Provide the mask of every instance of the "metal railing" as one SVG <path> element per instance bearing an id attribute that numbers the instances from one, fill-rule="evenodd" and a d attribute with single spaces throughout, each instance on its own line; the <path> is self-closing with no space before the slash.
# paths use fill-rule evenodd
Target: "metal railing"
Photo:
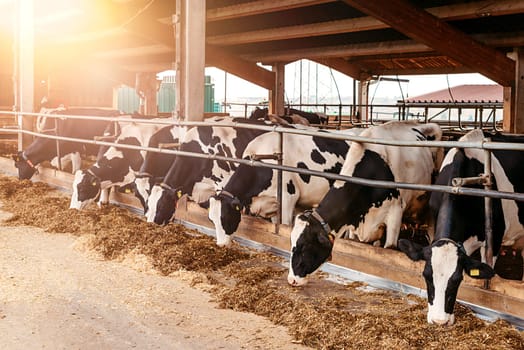
<path id="1" fill-rule="evenodd" d="M 323 127 L 333 127 L 339 129 L 345 126 L 366 125 L 381 123 L 391 120 L 416 120 L 420 122 L 434 122 L 445 128 L 451 128 L 459 130 L 467 130 L 474 128 L 493 130 L 501 130 L 500 115 L 503 109 L 503 104 L 498 102 L 458 102 L 454 103 L 430 101 L 426 103 L 418 102 L 410 102 L 391 104 L 286 104 L 284 108 L 294 108 L 307 111 L 323 113 L 329 117 L 328 125 Z M 257 107 L 262 108 L 268 107 L 266 103 L 228 102 L 222 105 L 224 112 L 228 112 L 228 108 L 234 110 L 231 114 L 240 117 L 248 118 Z M 358 110 L 367 110 L 367 116 L 358 116 Z"/>
<path id="2" fill-rule="evenodd" d="M 144 119 L 134 119 L 122 117 L 98 117 L 71 115 L 62 115 L 45 114 L 49 118 L 69 118 L 83 120 L 103 120 L 122 123 L 134 123 L 187 126 L 204 126 L 242 128 L 252 129 L 279 133 L 279 155 L 283 153 L 283 133 L 320 137 L 357 142 L 387 145 L 402 147 L 412 147 L 477 148 L 485 151 L 484 170 L 486 174 L 475 179 L 458 179 L 450 186 L 430 184 L 418 184 L 377 180 L 337 174 L 282 165 L 282 156 L 277 164 L 272 164 L 254 159 L 242 159 L 217 155 L 191 152 L 155 147 L 137 146 L 104 141 L 99 139 L 89 140 L 46 134 L 27 130 L 17 129 L 17 133 L 53 139 L 59 141 L 66 141 L 144 151 L 153 152 L 220 161 L 232 162 L 246 165 L 273 169 L 278 171 L 279 187 L 281 187 L 282 179 L 282 171 L 292 172 L 373 187 L 426 191 L 433 191 L 459 195 L 467 195 L 485 198 L 487 250 L 487 256 L 490 260 L 492 256 L 491 211 L 491 198 L 524 201 L 524 194 L 504 191 L 496 191 L 491 189 L 491 150 L 503 150 L 524 151 L 524 144 L 516 143 L 493 142 L 487 139 L 480 141 L 407 141 L 378 139 L 344 134 L 336 131 L 328 132 L 319 132 L 317 128 L 305 127 L 289 128 L 276 125 L 267 126 L 234 122 L 184 122 L 172 120 Z M 484 189 L 463 187 L 472 180 L 484 185 Z M 23 113 L 24 116 L 38 117 L 40 113 Z M 0 133 L 7 132 L 13 133 L 13 129 L 0 128 Z M 280 189 L 277 200 L 282 204 L 282 192 Z M 281 214 L 281 207 L 279 213 L 279 223 Z M 18 112 L 16 116 L 22 116 Z M 11 112 L 0 112 L 2 114 Z"/>

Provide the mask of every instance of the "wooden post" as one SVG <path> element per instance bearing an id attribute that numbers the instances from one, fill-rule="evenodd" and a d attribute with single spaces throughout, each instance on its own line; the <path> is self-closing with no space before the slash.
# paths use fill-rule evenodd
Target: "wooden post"
<path id="1" fill-rule="evenodd" d="M 514 86 L 510 87 L 504 87 L 504 93 L 503 100 L 504 98 L 503 121 L 503 130 L 507 132 L 523 134 L 524 132 L 524 50 L 521 48 L 516 48 L 513 52 L 507 55 L 516 61 L 515 70 L 515 77 Z"/>
<path id="2" fill-rule="evenodd" d="M 524 133 L 524 49 L 520 47 L 515 50 L 517 55 L 516 60 L 515 74 L 514 93 L 514 101 L 513 99 L 514 106 L 514 110 L 515 132 L 520 134 Z"/>
<path id="3" fill-rule="evenodd" d="M 33 113 L 34 109 L 34 0 L 19 0 L 17 11 L 17 22 L 15 31 L 16 39 L 15 59 L 16 63 L 15 76 L 15 109 L 16 111 Z M 33 121 L 32 117 L 25 117 L 21 115 L 18 121 L 19 127 L 28 130 L 33 130 Z M 32 140 L 31 136 L 19 134 L 18 147 L 20 150 L 25 148 Z"/>
<path id="4" fill-rule="evenodd" d="M 285 114 L 284 107 L 285 104 L 284 99 L 285 75 L 285 64 L 281 63 L 277 63 L 272 66 L 272 71 L 275 72 L 275 86 L 269 93 L 269 112 L 281 116 Z"/>
<path id="5" fill-rule="evenodd" d="M 504 87 L 503 90 L 503 131 L 507 132 L 512 133 L 514 128 L 515 122 L 514 120 L 515 112 L 513 103 L 514 99 L 514 88 L 510 87 Z"/>
<path id="6" fill-rule="evenodd" d="M 158 115 L 157 96 L 157 89 L 158 83 L 155 73 L 146 73 L 142 72 L 136 74 L 136 78 L 135 89 L 140 98 L 139 113 L 143 115 Z"/>
<path id="7" fill-rule="evenodd" d="M 205 0 L 176 0 L 176 12 L 173 18 L 173 22 L 175 34 L 176 50 L 175 64 L 176 78 L 176 96 L 175 117 L 189 121 L 202 121 L 204 117 L 204 79 L 205 57 L 205 31 L 206 11 Z"/>
<path id="8" fill-rule="evenodd" d="M 360 80 L 358 84 L 358 109 L 359 119 L 362 121 L 368 121 L 368 102 L 369 84 L 370 80 Z"/>

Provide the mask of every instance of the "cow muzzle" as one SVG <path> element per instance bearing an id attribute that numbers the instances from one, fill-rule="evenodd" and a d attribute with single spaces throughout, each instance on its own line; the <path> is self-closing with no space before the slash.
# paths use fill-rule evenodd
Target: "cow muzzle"
<path id="1" fill-rule="evenodd" d="M 230 235 L 224 234 L 219 234 L 221 235 L 217 235 L 217 245 L 221 247 L 225 247 L 230 245 L 232 240 Z"/>
<path id="2" fill-rule="evenodd" d="M 293 275 L 292 273 L 289 273 L 287 278 L 288 282 L 291 286 L 296 287 L 302 286 L 307 284 L 307 280 L 308 279 Z"/>

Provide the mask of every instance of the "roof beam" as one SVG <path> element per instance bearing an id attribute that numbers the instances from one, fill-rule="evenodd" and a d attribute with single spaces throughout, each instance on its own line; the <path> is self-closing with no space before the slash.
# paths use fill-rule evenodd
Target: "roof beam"
<path id="1" fill-rule="evenodd" d="M 222 49 L 208 45 L 206 47 L 206 65 L 216 67 L 221 69 L 269 90 L 273 90 L 275 87 L 275 73 L 267 70 L 251 62 L 239 58 Z"/>
<path id="2" fill-rule="evenodd" d="M 220 8 L 212 9 L 207 10 L 206 19 L 208 21 L 216 21 L 261 14 L 286 10 L 295 8 L 304 7 L 336 1 L 334 0 L 281 0 L 277 1 L 271 0 L 260 0 L 258 1 L 253 1 Z"/>
<path id="3" fill-rule="evenodd" d="M 326 66 L 334 69 L 354 79 L 359 80 L 367 79 L 370 75 L 362 71 L 361 68 L 341 58 L 312 58 L 311 60 Z"/>
<path id="4" fill-rule="evenodd" d="M 432 67 L 424 68 L 416 68 L 404 69 L 400 68 L 396 69 L 374 69 L 372 74 L 381 75 L 422 75 L 445 74 L 472 73 L 476 73 L 472 69 L 464 66 L 458 67 L 440 67 L 436 68 Z"/>
<path id="5" fill-rule="evenodd" d="M 515 62 L 508 58 L 501 52 L 495 50 L 477 41 L 425 11 L 414 6 L 406 0 L 344 0 L 349 5 L 388 24 L 393 28 L 418 41 L 456 60 L 504 86 L 514 86 Z"/>
<path id="6" fill-rule="evenodd" d="M 217 45 L 236 45 L 250 43 L 298 38 L 356 32 L 362 31 L 388 28 L 389 26 L 383 22 L 373 17 L 367 16 L 363 17 L 317 23 L 282 27 L 269 29 L 222 35 L 209 36 L 206 43 Z M 429 8 L 426 11 L 443 20 L 459 20 L 469 19 L 487 16 L 499 16 L 524 12 L 524 2 L 519 0 L 501 0 L 494 2 L 491 0 L 486 0 L 478 2 L 451 5 Z"/>
<path id="7" fill-rule="evenodd" d="M 399 40 L 397 41 L 392 41 L 330 46 L 288 50 L 275 51 L 252 55 L 242 55 L 243 58 L 250 61 L 261 62 L 295 61 L 303 58 L 316 59 L 323 57 L 333 58 L 334 57 L 350 57 L 375 56 L 389 54 L 416 53 L 422 53 L 433 52 L 434 50 L 428 46 L 411 40 Z M 473 35 L 472 38 L 481 42 L 488 46 L 497 47 L 505 46 L 509 47 L 524 46 L 524 32 L 516 32 L 510 37 L 503 37 L 494 33 Z"/>

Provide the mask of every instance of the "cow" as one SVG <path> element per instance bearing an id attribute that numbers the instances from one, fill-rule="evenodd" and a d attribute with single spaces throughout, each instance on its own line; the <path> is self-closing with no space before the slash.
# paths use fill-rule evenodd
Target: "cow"
<path id="1" fill-rule="evenodd" d="M 277 171 L 267 168 L 257 168 L 244 164 L 240 164 L 223 189 L 219 190 L 209 201 L 209 218 L 215 225 L 217 244 L 221 246 L 228 245 L 232 234 L 236 231 L 241 220 L 240 209 L 249 207 L 249 213 L 267 218 L 274 217 L 279 207 L 277 196 Z M 339 173 L 349 148 L 350 141 L 332 139 L 321 137 L 328 132 L 319 131 L 319 136 L 310 136 L 294 134 L 284 134 L 282 156 L 284 165 L 305 169 L 335 173 Z M 295 207 L 310 208 L 318 204 L 334 181 L 321 177 L 300 174 L 292 172 L 284 172 L 282 180 L 282 223 L 290 225 L 292 221 Z M 279 136 L 275 131 L 258 136 L 246 147 L 243 157 L 249 159 L 256 154 L 274 154 L 279 153 Z M 344 134 L 355 135 L 360 133 L 362 129 L 351 129 Z"/>
<path id="2" fill-rule="evenodd" d="M 147 202 L 152 186 L 156 183 L 160 183 L 168 171 L 175 158 L 175 154 L 170 154 L 155 152 L 147 152 L 142 165 L 139 170 L 135 175 L 134 186 L 134 194 L 138 198 L 144 209 L 144 215 L 147 211 Z M 172 148 L 177 146 L 188 128 L 176 125 L 164 127 L 160 129 L 153 135 L 149 141 L 148 147 L 155 148 Z"/>
<path id="3" fill-rule="evenodd" d="M 186 193 L 194 201 L 205 206 L 210 196 L 214 194 L 216 185 L 223 185 L 237 167 L 234 163 L 201 158 L 191 158 L 177 155 L 162 183 L 154 185 L 148 199 L 146 217 L 148 222 L 154 222 L 158 224 L 168 224 L 175 211 L 175 206 L 179 198 Z M 180 146 L 180 151 L 223 156 L 241 158 L 245 148 L 251 140 L 268 131 L 250 129 L 215 126 L 210 125 L 193 127 L 186 133 Z M 236 118 L 232 120 L 237 123 L 256 123 L 242 118 Z M 263 122 L 257 122 L 261 125 L 269 125 Z"/>
<path id="4" fill-rule="evenodd" d="M 350 235 L 363 242 L 372 242 L 380 239 L 385 233 L 386 237 L 384 247 L 396 247 L 403 214 L 408 216 L 407 209 L 418 206 L 411 204 L 427 197 L 423 191 L 408 190 L 393 188 L 378 188 L 337 180 L 316 208 L 297 215 L 291 234 L 291 253 L 288 280 L 291 285 L 302 285 L 307 282 L 306 276 L 314 272 L 331 254 L 334 241 L 333 231 L 349 230 Z M 370 143 L 352 142 L 351 146 L 340 174 L 354 177 L 386 181 L 405 182 L 430 185 L 433 171 L 439 167 L 441 158 L 438 147 L 403 147 Z M 440 140 L 443 133 L 437 124 L 421 124 L 411 121 L 392 121 L 387 123 L 371 127 L 363 131 L 359 136 L 384 140 L 413 141 Z"/>
<path id="5" fill-rule="evenodd" d="M 428 303 L 427 322 L 437 324 L 453 324 L 455 320 L 453 311 L 459 287 L 465 273 L 475 279 L 490 279 L 495 273 L 492 267 L 471 257 L 472 252 L 485 243 L 484 198 L 437 192 L 432 192 L 430 200 L 430 208 L 435 218 L 435 235 L 431 245 L 424 246 L 405 240 L 399 240 L 399 249 L 414 261 L 424 260 L 425 264 L 423 275 L 426 282 Z M 511 200 L 493 198 L 492 203 L 492 214 L 493 256 L 495 261 L 503 246 L 517 246 L 524 238 L 524 202 Z M 501 191 L 524 193 L 524 154 L 518 151 L 492 150 L 492 188 Z M 446 155 L 436 181 L 440 185 L 452 185 L 452 178 L 475 177 L 484 172 L 485 150 L 470 148 L 452 148 Z M 524 137 L 515 135 L 485 134 L 476 128 L 463 136 L 459 141 L 480 142 L 487 137 L 496 142 L 524 143 Z M 481 185 L 471 185 L 471 187 L 481 187 Z"/>
<path id="6" fill-rule="evenodd" d="M 111 121 L 99 120 L 63 119 L 56 118 L 58 132 L 49 129 L 55 129 L 55 118 L 47 118 L 40 121 L 40 126 L 42 133 L 67 137 L 91 140 L 96 136 L 102 136 L 111 125 Z M 38 137 L 24 150 L 19 152 L 13 156 L 18 173 L 19 179 L 30 179 L 37 170 L 37 165 L 45 161 L 53 161 L 57 156 L 57 141 L 53 139 L 42 137 Z M 72 171 L 73 173 L 80 168 L 80 153 L 92 155 L 96 155 L 98 151 L 98 147 L 70 141 L 59 141 L 59 145 L 61 156 L 72 161 Z M 107 117 L 122 117 L 121 112 L 117 110 L 86 108 L 80 108 L 66 109 L 60 108 L 49 112 L 50 114 L 69 115 L 83 115 Z"/>
<path id="7" fill-rule="evenodd" d="M 69 208 L 81 210 L 93 201 L 99 199 L 99 205 L 108 203 L 108 192 L 110 187 L 127 185 L 134 182 L 135 172 L 139 171 L 144 159 L 145 151 L 111 146 L 102 154 L 98 158 L 95 164 L 85 170 L 78 170 L 75 174 L 73 185 L 73 192 Z M 151 137 L 161 126 L 154 124 L 142 124 L 135 122 L 126 121 L 119 122 L 120 130 L 116 143 L 138 146 L 147 146 Z"/>
<path id="8" fill-rule="evenodd" d="M 328 117 L 323 113 L 317 113 L 307 112 L 292 108 L 286 108 L 284 116 L 277 116 L 270 114 L 268 108 L 259 108 L 257 106 L 248 119 L 255 120 L 269 120 L 278 118 L 283 119 L 290 124 L 305 124 L 305 122 L 301 119 L 305 119 L 307 121 L 307 125 L 320 125 L 327 124 Z"/>

